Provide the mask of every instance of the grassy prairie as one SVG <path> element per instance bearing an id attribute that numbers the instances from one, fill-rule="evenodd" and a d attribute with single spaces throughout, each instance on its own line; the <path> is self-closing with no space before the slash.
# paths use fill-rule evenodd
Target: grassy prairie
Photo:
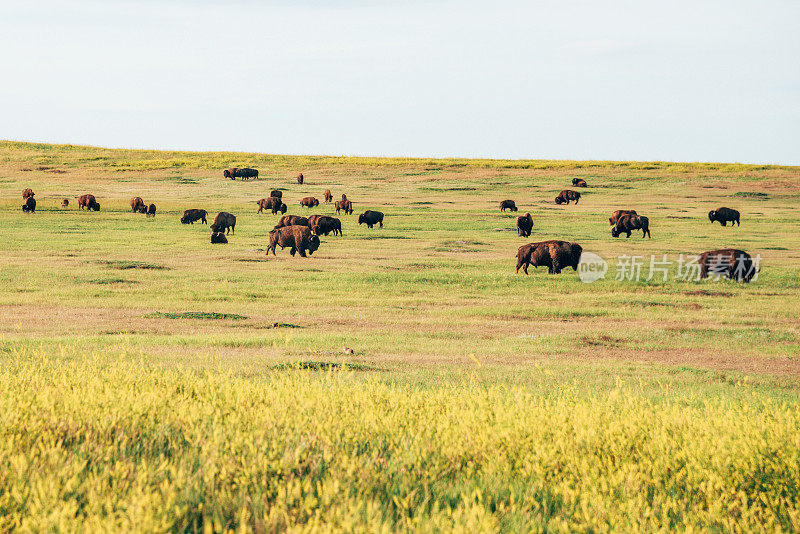
<path id="1" fill-rule="evenodd" d="M 796 167 L 657 162 L 594 162 L 325 157 L 122 150 L 0 141 L 0 432 L 0 530 L 79 528 L 151 530 L 329 528 L 337 530 L 641 530 L 703 528 L 718 530 L 798 530 L 800 431 L 797 425 L 800 317 L 800 170 Z M 313 257 L 265 256 L 268 234 L 278 217 L 256 213 L 256 202 L 274 188 L 282 189 L 292 214 L 307 214 L 298 199 L 331 189 L 335 199 L 345 192 L 356 213 L 342 218 L 344 235 L 325 237 Z M 651 256 L 690 254 L 733 246 L 762 256 L 760 277 L 752 284 L 706 281 L 616 281 L 613 266 L 621 254 Z M 528 276 L 514 274 L 516 248 L 525 242 L 556 238 L 575 241 L 612 262 L 607 279 L 585 285 L 572 270 L 550 277 L 542 268 Z M 189 207 L 237 214 L 236 233 L 225 246 L 211 246 L 207 225 L 181 225 L 177 219 Z M 607 217 L 617 208 L 632 208 L 650 217 L 653 239 L 611 239 Z M 516 214 L 498 212 L 498 203 L 507 197 L 534 216 L 534 234 L 525 240 L 513 231 Z M 553 199 L 576 176 L 590 184 L 578 206 L 555 206 Z M 710 224 L 705 213 L 723 204 L 742 211 L 741 229 Z M 233 165 L 259 168 L 260 180 L 224 181 L 220 169 Z M 359 227 L 356 215 L 367 208 L 386 213 L 384 229 Z M 159 206 L 154 220 L 129 212 L 132 195 Z M 102 212 L 79 212 L 74 197 L 87 192 L 97 196 Z M 37 213 L 26 216 L 19 211 L 25 186 L 36 191 Z M 331 214 L 332 206 L 321 205 L 310 213 Z M 292 178 L 300 170 L 307 179 L 302 187 Z"/>

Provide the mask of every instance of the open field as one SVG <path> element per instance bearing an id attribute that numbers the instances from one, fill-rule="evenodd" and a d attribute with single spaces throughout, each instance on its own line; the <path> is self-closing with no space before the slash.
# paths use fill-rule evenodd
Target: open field
<path id="1" fill-rule="evenodd" d="M 800 169 L 795 167 L 676 163 L 381 159 L 139 151 L 0 142 L 0 473 L 0 528 L 166 530 L 245 528 L 265 532 L 293 526 L 356 530 L 643 530 L 701 528 L 721 530 L 800 530 L 800 231 Z M 693 254 L 730 246 L 762 256 L 760 277 L 750 284 L 709 281 L 616 281 L 613 267 L 618 255 Z M 344 236 L 327 236 L 311 258 L 265 255 L 268 233 L 279 216 L 256 214 L 256 201 L 281 188 L 290 214 L 333 213 L 332 205 L 300 209 L 298 199 L 331 189 L 336 200 L 344 192 L 354 203 L 355 215 L 341 215 Z M 584 285 L 571 269 L 552 277 L 542 267 L 526 276 L 514 272 L 519 245 L 547 239 L 572 240 L 613 263 L 607 279 Z M 225 246 L 210 245 L 208 226 L 179 224 L 180 215 L 189 207 L 237 214 L 236 232 Z M 611 239 L 607 216 L 617 208 L 633 208 L 650 218 L 652 239 Z M 578 205 L 556 206 L 552 200 L 576 176 L 590 183 Z M 705 214 L 722 205 L 742 211 L 742 227 L 712 225 Z M 259 168 L 260 180 L 224 181 L 221 170 L 233 165 Z M 359 227 L 356 216 L 367 208 L 386 213 L 384 229 Z M 132 195 L 159 206 L 154 220 L 129 212 Z M 514 232 L 515 217 L 528 211 L 534 216 L 533 236 L 523 239 Z M 98 213 L 80 212 L 74 196 L 92 192 L 103 207 Z M 37 212 L 28 216 L 20 211 L 25 186 L 36 191 Z M 521 212 L 499 213 L 498 203 L 513 198 Z M 299 170 L 307 177 L 302 187 L 293 178 Z"/>

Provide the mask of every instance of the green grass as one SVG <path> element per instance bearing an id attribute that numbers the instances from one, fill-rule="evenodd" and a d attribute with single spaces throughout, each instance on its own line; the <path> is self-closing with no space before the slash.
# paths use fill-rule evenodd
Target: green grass
<path id="1" fill-rule="evenodd" d="M 0 474 L 0 530 L 284 530 L 291 527 L 325 530 L 508 531 L 798 530 L 798 407 L 800 284 L 800 168 L 713 163 L 525 161 L 291 156 L 122 150 L 0 141 Z M 308 258 L 264 254 L 277 215 L 257 214 L 254 202 L 275 188 L 282 189 L 291 214 L 334 214 L 332 204 L 301 210 L 298 199 L 329 189 L 354 201 L 354 216 L 340 215 L 345 235 L 322 237 L 320 249 Z M 676 281 L 674 264 L 668 282 L 615 280 L 616 257 L 693 254 L 727 246 L 762 255 L 761 274 L 754 283 Z M 571 269 L 553 277 L 540 268 L 528 276 L 514 273 L 518 246 L 547 238 L 574 241 L 612 262 L 607 279 L 585 285 Z M 178 219 L 188 207 L 235 213 L 238 224 L 226 247 L 211 246 L 208 225 L 181 225 Z M 633 208 L 649 217 L 653 239 L 611 239 L 607 217 L 618 208 Z M 575 177 L 586 178 L 590 189 L 578 205 L 556 206 L 551 199 Z M 706 213 L 721 205 L 742 211 L 742 227 L 725 228 L 709 223 Z M 234 165 L 259 167 L 260 180 L 223 180 L 220 169 Z M 385 212 L 385 228 L 368 229 L 356 219 L 367 208 Z M 98 196 L 102 212 L 79 212 L 73 197 L 89 192 Z M 129 212 L 132 195 L 159 206 L 155 219 Z M 531 239 L 517 237 L 514 218 L 529 211 L 535 220 Z M 23 188 L 36 191 L 37 213 L 21 214 Z M 499 213 L 499 201 L 514 198 L 521 212 Z M 299 170 L 307 177 L 302 187 L 293 178 Z"/>

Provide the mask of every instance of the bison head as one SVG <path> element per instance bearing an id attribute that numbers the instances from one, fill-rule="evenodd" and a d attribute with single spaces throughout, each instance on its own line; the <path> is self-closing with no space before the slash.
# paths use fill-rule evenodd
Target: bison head
<path id="1" fill-rule="evenodd" d="M 612 237 L 616 238 L 617 237 L 620 235 L 621 231 L 616 228 L 618 227 L 612 227 L 611 232 Z"/>
<path id="2" fill-rule="evenodd" d="M 711 210 L 708 214 L 709 220 L 713 223 L 716 219 L 716 212 L 715 210 Z"/>
<path id="3" fill-rule="evenodd" d="M 189 224 L 189 221 L 187 216 L 185 215 L 181 217 L 180 222 L 183 224 Z"/>
<path id="4" fill-rule="evenodd" d="M 560 197 L 556 197 L 555 199 L 555 203 L 559 205 L 563 203 L 563 199 Z"/>
<path id="5" fill-rule="evenodd" d="M 279 210 L 281 214 L 285 214 L 287 210 L 287 205 L 284 203 L 282 203 L 279 209 Z"/>
<path id="6" fill-rule="evenodd" d="M 582 247 L 577 244 L 571 244 L 571 263 L 568 264 L 573 268 L 573 270 L 577 271 L 581 256 L 582 256 Z"/>
<path id="7" fill-rule="evenodd" d="M 360 225 L 365 222 L 365 219 L 364 214 L 360 214 L 358 220 L 358 224 Z"/>
<path id="8" fill-rule="evenodd" d="M 96 202 L 94 202 L 88 207 L 94 211 L 100 211 L 100 204 Z"/>
<path id="9" fill-rule="evenodd" d="M 234 177 L 230 171 L 226 169 L 223 174 L 225 178 L 229 178 L 233 180 L 234 178 Z"/>
<path id="10" fill-rule="evenodd" d="M 320 238 L 316 235 L 311 235 L 308 240 L 308 251 L 309 255 L 313 254 L 320 246 Z"/>

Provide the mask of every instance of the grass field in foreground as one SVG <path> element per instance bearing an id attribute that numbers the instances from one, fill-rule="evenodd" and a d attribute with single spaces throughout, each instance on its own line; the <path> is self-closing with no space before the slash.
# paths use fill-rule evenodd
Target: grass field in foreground
<path id="1" fill-rule="evenodd" d="M 1 142 L 0 147 L 0 473 L 0 527 L 172 530 L 330 526 L 338 529 L 619 530 L 702 527 L 721 530 L 798 529 L 798 385 L 800 168 L 727 164 L 366 159 L 137 151 Z M 255 214 L 255 202 L 280 187 L 292 213 L 306 214 L 297 204 L 302 196 L 347 193 L 357 213 L 343 217 L 344 236 L 323 238 L 320 250 L 308 259 L 263 254 L 276 216 Z M 613 258 L 622 254 L 675 256 L 734 246 L 762 256 L 760 277 L 749 285 L 708 281 L 631 282 L 613 280 Z M 586 285 L 570 270 L 553 277 L 540 269 L 527 276 L 514 274 L 516 248 L 525 242 L 555 238 L 569 240 L 612 261 L 607 279 Z M 210 246 L 208 227 L 177 222 L 184 209 L 195 207 L 237 214 L 237 229 L 228 246 Z M 616 208 L 632 208 L 650 217 L 653 240 L 610 238 L 607 216 Z M 516 214 L 499 213 L 497 203 L 508 197 L 534 216 L 534 236 L 523 240 L 513 231 Z M 705 213 L 723 204 L 742 211 L 741 229 L 710 224 Z M 579 176 L 590 183 L 578 205 L 556 206 L 551 199 Z M 257 166 L 262 178 L 248 182 L 222 180 L 222 167 Z M 159 206 L 155 220 L 131 213 L 127 202 L 134 194 Z M 385 229 L 358 227 L 356 216 L 366 208 L 385 212 Z M 73 197 L 86 192 L 97 195 L 102 212 L 79 212 Z M 37 214 L 21 214 L 21 190 L 36 190 Z M 307 179 L 301 187 L 292 178 L 301 170 Z M 65 196 L 74 201 L 67 211 L 58 207 Z M 323 204 L 310 213 L 332 213 Z"/>

